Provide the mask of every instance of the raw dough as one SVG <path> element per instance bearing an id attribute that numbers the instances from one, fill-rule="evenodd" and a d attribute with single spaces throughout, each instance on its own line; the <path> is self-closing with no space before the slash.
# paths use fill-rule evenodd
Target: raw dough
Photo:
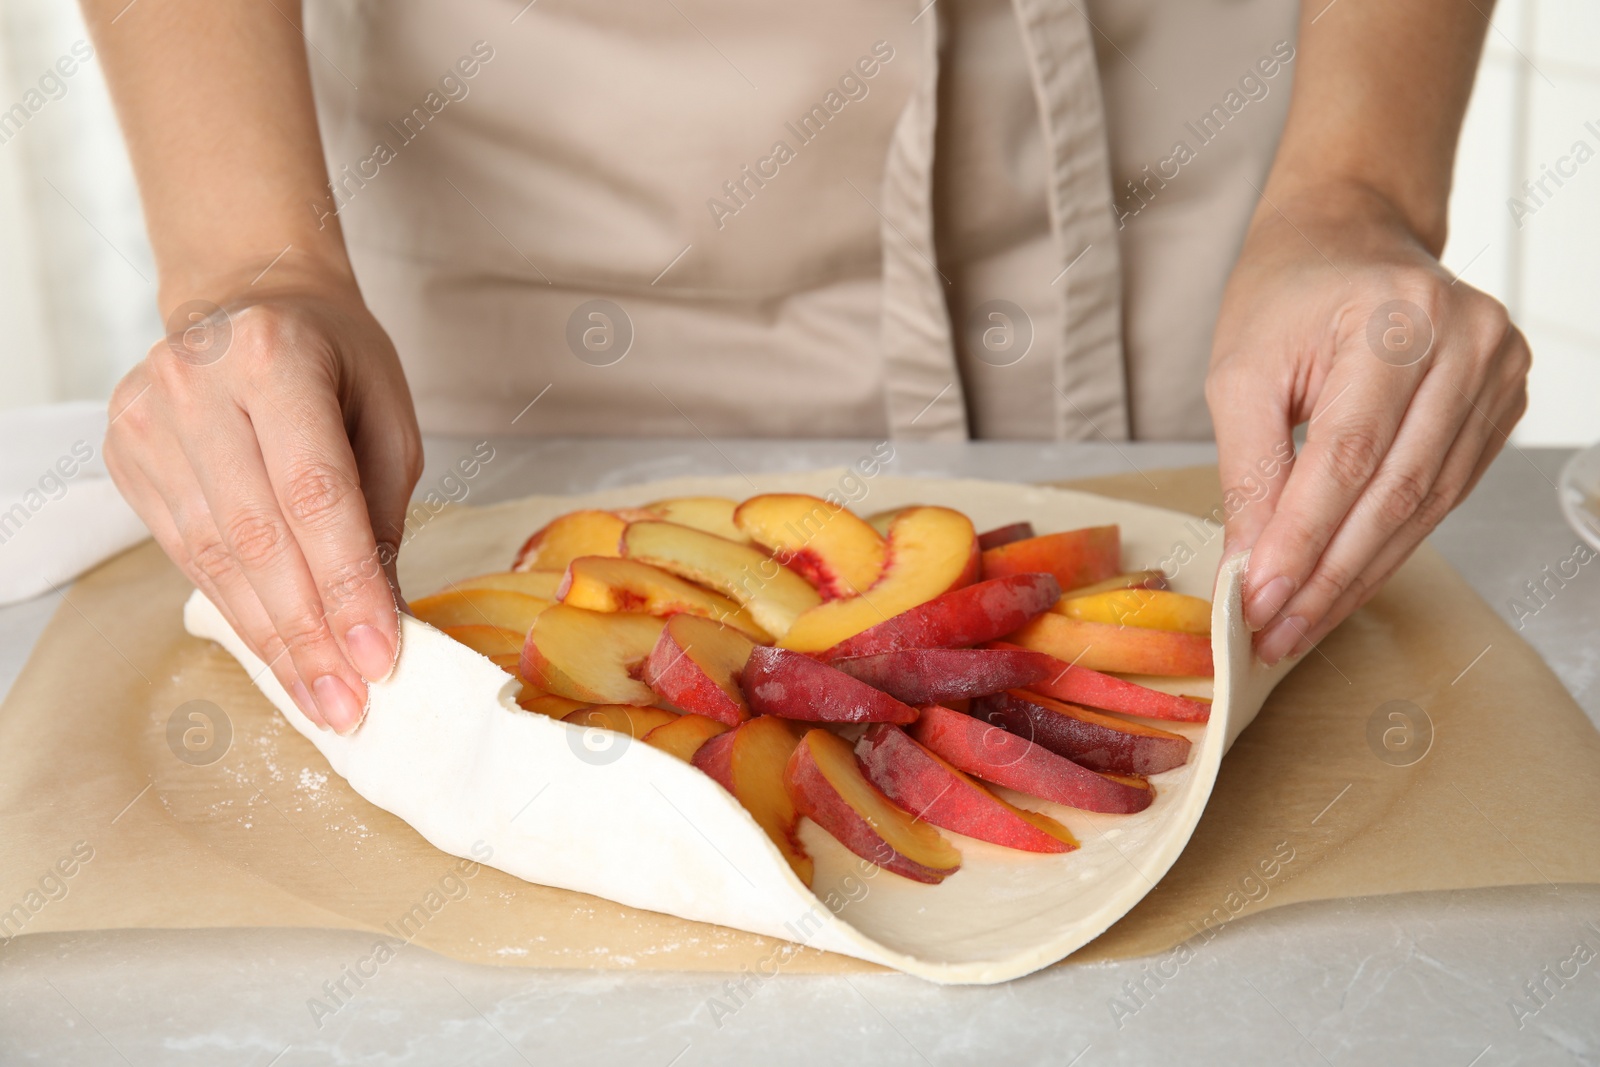
<path id="1" fill-rule="evenodd" d="M 188 631 L 217 641 L 238 659 L 280 711 L 366 799 L 403 819 L 441 851 L 482 861 L 531 882 L 587 892 L 635 907 L 756 932 L 876 962 L 940 983 L 994 983 L 1017 977 L 1059 960 L 1100 934 L 1151 890 L 1184 848 L 1206 804 L 1224 752 L 1292 664 L 1265 669 L 1252 655 L 1239 603 L 1244 556 L 1231 559 L 1216 587 L 1214 709 L 1208 725 L 1169 725 L 1195 740 L 1187 765 L 1153 778 L 1158 798 L 1145 812 L 1130 816 L 1094 815 L 1002 791 L 1010 799 L 1059 818 L 1081 839 L 1082 849 L 1055 857 L 1023 853 L 947 833 L 964 855 L 963 869 L 937 887 L 914 883 L 859 860 L 809 821 L 801 833 L 817 862 L 813 889 L 808 891 L 743 807 L 706 775 L 657 749 L 522 711 L 513 702 L 519 685 L 482 657 L 409 616 L 402 620 L 402 654 L 392 678 L 371 688 L 369 714 L 357 734 L 343 738 L 310 723 L 198 590 L 184 608 Z M 1118 522 L 1127 567 L 1156 567 L 1182 541 L 1194 556 L 1172 576 L 1173 589 L 1211 596 L 1222 536 L 1190 516 L 1082 493 L 1002 483 L 882 477 L 870 480 L 870 511 L 927 502 L 967 512 L 980 529 L 1028 519 L 1042 532 Z M 431 592 L 449 578 L 506 568 L 516 543 L 543 521 L 572 509 L 621 507 L 678 495 L 748 496 L 755 491 L 743 477 L 684 479 L 573 497 L 546 497 L 442 514 L 401 559 L 406 590 Z M 843 470 L 758 477 L 759 491 L 826 493 L 839 487 Z M 779 947 L 767 972 L 780 967 L 789 946 Z"/>

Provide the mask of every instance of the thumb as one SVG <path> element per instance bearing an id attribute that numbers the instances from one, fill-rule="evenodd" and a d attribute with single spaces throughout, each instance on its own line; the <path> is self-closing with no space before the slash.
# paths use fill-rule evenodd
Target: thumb
<path id="1" fill-rule="evenodd" d="M 1287 387 L 1248 363 L 1236 363 L 1215 369 L 1207 380 L 1206 393 L 1213 420 L 1225 523 L 1223 560 L 1253 547 L 1275 511 L 1295 455 Z"/>

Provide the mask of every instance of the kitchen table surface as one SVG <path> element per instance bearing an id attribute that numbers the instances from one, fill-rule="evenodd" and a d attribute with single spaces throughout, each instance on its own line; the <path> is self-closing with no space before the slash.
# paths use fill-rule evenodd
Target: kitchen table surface
<path id="1" fill-rule="evenodd" d="M 1088 1066 L 1113 1063 L 1435 1064 L 1476 1067 L 1513 1063 L 1600 1063 L 1600 957 L 1573 964 L 1578 942 L 1600 948 L 1600 887 L 1534 887 L 1402 895 L 1286 906 L 1230 924 L 1169 979 L 1152 980 L 1148 960 L 1054 967 L 999 987 L 941 988 L 902 975 L 804 976 L 526 970 L 468 965 L 408 945 L 336 1015 L 316 1023 L 307 1002 L 370 946 L 368 933 L 309 930 L 116 931 L 22 936 L 0 946 L 0 1063 L 177 1064 L 291 1067 L 329 1063 L 466 1064 L 627 1064 L 631 1067 L 689 1067 L 699 1063 L 1047 1064 Z M 1600 573 L 1588 567 L 1540 603 L 1526 599 L 1526 585 L 1571 556 L 1579 538 L 1561 519 L 1554 485 L 1568 451 L 1506 449 L 1471 498 L 1432 536 L 1432 543 L 1550 664 L 1592 720 L 1600 724 Z M 849 464 L 870 454 L 874 441 L 495 440 L 493 457 L 470 484 L 468 503 L 483 504 L 526 494 L 578 492 L 684 475 L 796 470 Z M 980 443 L 897 446 L 891 474 L 1044 481 L 1214 462 L 1206 445 Z M 59 599 L 53 596 L 0 610 L 0 692 L 8 689 Z M 431 440 L 421 490 L 432 487 L 475 440 Z M 1542 982 L 1543 995 L 1530 1001 L 1529 982 Z M 1512 611 L 1518 596 L 1536 613 Z"/>

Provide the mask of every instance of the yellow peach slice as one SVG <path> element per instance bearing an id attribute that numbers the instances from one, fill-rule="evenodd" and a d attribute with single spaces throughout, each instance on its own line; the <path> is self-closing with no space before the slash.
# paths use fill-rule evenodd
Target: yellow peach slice
<path id="1" fill-rule="evenodd" d="M 410 601 L 410 608 L 416 617 L 439 629 L 477 625 L 488 625 L 525 634 L 540 614 L 551 605 L 551 601 L 521 593 L 495 589 L 450 590 Z"/>
<path id="2" fill-rule="evenodd" d="M 527 681 L 552 694 L 595 704 L 650 705 L 656 696 L 634 673 L 652 651 L 665 620 L 644 614 L 595 612 L 559 603 L 541 614 L 529 631 L 523 648 L 520 673 Z"/>
<path id="3" fill-rule="evenodd" d="M 601 557 L 581 557 L 572 561 L 559 591 L 561 603 L 602 612 L 632 611 L 661 616 L 689 614 L 723 622 L 743 632 L 755 641 L 770 642 L 771 636 L 752 619 L 747 611 L 736 602 L 639 560 Z"/>
<path id="4" fill-rule="evenodd" d="M 806 494 L 779 494 L 756 495 L 740 504 L 734 514 L 734 522 L 755 542 L 769 550 L 774 558 L 807 579 L 827 600 L 854 596 L 871 587 L 883 571 L 887 546 L 883 536 L 847 509 Z"/>
<path id="5" fill-rule="evenodd" d="M 880 578 L 859 596 L 827 602 L 802 614 L 780 638 L 779 646 L 801 652 L 819 652 L 940 595 L 971 583 L 977 577 L 979 558 L 976 533 L 971 521 L 962 513 L 942 507 L 914 507 L 901 512 L 890 527 L 886 562 Z"/>
<path id="6" fill-rule="evenodd" d="M 564 570 L 572 560 L 581 556 L 618 556 L 620 538 L 627 522 L 615 513 L 601 510 L 581 510 L 562 515 L 531 535 L 519 551 L 513 564 L 513 571 L 546 570 Z"/>
<path id="7" fill-rule="evenodd" d="M 685 714 L 652 730 L 642 738 L 647 743 L 671 754 L 686 762 L 692 762 L 694 755 L 704 743 L 730 729 L 727 724 L 696 714 Z"/>
<path id="8" fill-rule="evenodd" d="M 1209 600 L 1163 590 L 1132 588 L 1098 593 L 1087 596 L 1065 596 L 1051 609 L 1058 614 L 1084 621 L 1205 635 L 1209 635 L 1212 607 Z"/>
<path id="9" fill-rule="evenodd" d="M 804 579 L 754 547 L 742 545 L 700 530 L 661 521 L 643 521 L 630 524 L 623 535 L 623 556 L 649 564 L 712 589 L 747 607 L 751 620 L 773 636 L 783 634 L 798 616 L 821 603 L 821 597 Z"/>
<path id="10" fill-rule="evenodd" d="M 679 718 L 676 713 L 652 707 L 624 704 L 606 704 L 575 710 L 564 717 L 563 721 L 579 726 L 603 728 L 623 733 L 637 740 L 642 740 L 652 731 Z"/>
<path id="11" fill-rule="evenodd" d="M 743 544 L 751 544 L 750 538 L 735 525 L 733 516 L 737 503 L 729 498 L 710 496 L 668 498 L 647 504 L 641 510 L 661 520 L 697 529 Z"/>

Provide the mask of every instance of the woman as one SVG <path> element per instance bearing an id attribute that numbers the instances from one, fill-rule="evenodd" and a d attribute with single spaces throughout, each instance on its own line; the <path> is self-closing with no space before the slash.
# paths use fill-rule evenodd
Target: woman
<path id="1" fill-rule="evenodd" d="M 421 459 L 416 415 L 431 432 L 1195 439 L 1215 430 L 1224 485 L 1228 552 L 1252 548 L 1245 614 L 1269 663 L 1309 646 L 1366 599 L 1474 484 L 1523 410 L 1529 352 L 1502 308 L 1440 267 L 1453 153 L 1486 23 L 1456 0 L 1312 0 L 1296 15 L 1287 0 L 1078 4 L 1069 0 L 844 0 L 803 6 L 481 0 L 448 4 L 314 6 L 263 0 L 85 0 L 138 173 L 171 330 L 114 395 L 106 455 L 115 478 L 168 553 L 224 611 L 312 719 L 344 732 L 360 723 L 367 682 L 389 674 L 398 641 L 389 570 Z M 1305 422 L 1307 439 L 1294 459 L 1291 428 Z"/>

